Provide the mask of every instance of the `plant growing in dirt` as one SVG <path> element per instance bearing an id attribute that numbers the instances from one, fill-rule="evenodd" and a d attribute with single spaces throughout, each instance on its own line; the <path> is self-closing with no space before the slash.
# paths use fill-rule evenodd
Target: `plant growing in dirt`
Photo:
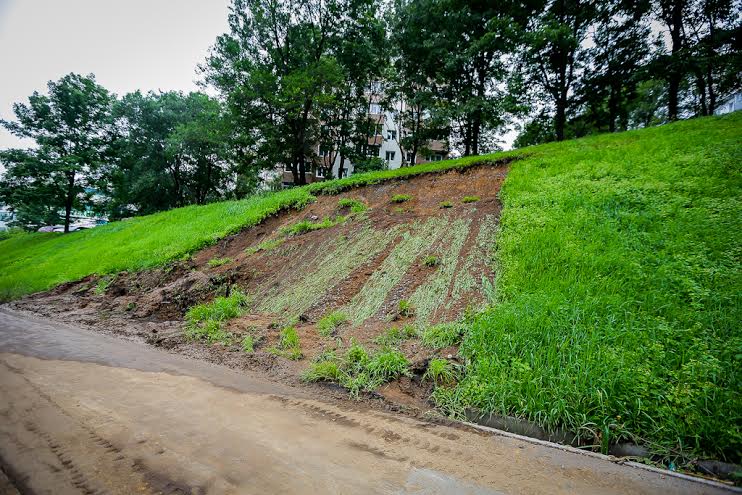
<path id="1" fill-rule="evenodd" d="M 252 335 L 247 335 L 242 339 L 241 343 L 241 347 L 244 352 L 249 353 L 253 353 L 254 351 L 255 344 L 255 340 Z"/>
<path id="2" fill-rule="evenodd" d="M 464 196 L 461 201 L 463 203 L 471 203 L 476 202 L 480 200 L 480 197 L 478 196 Z"/>
<path id="3" fill-rule="evenodd" d="M 440 260 L 437 256 L 433 255 L 427 255 L 429 256 L 425 256 L 423 260 L 423 264 L 428 267 L 435 267 L 439 265 L 440 264 Z"/>
<path id="4" fill-rule="evenodd" d="M 457 372 L 454 364 L 445 359 L 439 358 L 435 358 L 430 360 L 425 374 L 423 375 L 423 379 L 432 381 L 436 385 L 451 385 L 455 383 L 457 379 Z"/>
<path id="5" fill-rule="evenodd" d="M 313 231 L 332 227 L 339 224 L 344 223 L 348 218 L 344 216 L 338 216 L 334 218 L 326 218 L 320 222 L 313 222 L 309 220 L 303 220 L 290 226 L 284 227 L 280 230 L 282 234 L 288 236 L 298 236 Z"/>
<path id="6" fill-rule="evenodd" d="M 394 347 L 406 340 L 416 336 L 415 328 L 411 325 L 404 325 L 401 329 L 396 327 L 389 328 L 386 332 L 376 337 L 373 342 L 378 345 L 388 347 Z"/>
<path id="7" fill-rule="evenodd" d="M 309 382 L 317 382 L 321 381 L 339 383 L 343 377 L 343 373 L 338 362 L 334 360 L 327 360 L 314 363 L 302 374 L 302 379 Z"/>
<path id="8" fill-rule="evenodd" d="M 333 334 L 334 331 L 340 326 L 348 321 L 347 315 L 343 312 L 335 311 L 326 315 L 318 321 L 317 327 L 318 333 L 322 336 L 327 337 Z"/>
<path id="9" fill-rule="evenodd" d="M 232 259 L 228 257 L 223 257 L 225 258 L 213 258 L 211 259 L 207 262 L 208 266 L 213 268 L 216 267 L 222 266 L 232 262 L 233 261 Z"/>
<path id="10" fill-rule="evenodd" d="M 295 327 L 292 326 L 282 329 L 277 345 L 268 350 L 271 353 L 285 357 L 292 360 L 300 360 L 303 356 L 298 333 Z"/>
<path id="11" fill-rule="evenodd" d="M 95 294 L 100 295 L 105 294 L 108 288 L 111 284 L 115 278 L 104 277 L 99 280 L 94 289 Z"/>
<path id="12" fill-rule="evenodd" d="M 231 335 L 222 328 L 226 321 L 239 316 L 245 312 L 250 303 L 248 296 L 238 289 L 233 289 L 228 297 L 221 296 L 216 298 L 210 303 L 195 305 L 186 312 L 186 336 L 195 339 L 203 339 L 210 343 L 219 342 L 227 343 L 231 342 Z"/>
<path id="13" fill-rule="evenodd" d="M 410 201 L 412 198 L 412 196 L 407 194 L 397 194 L 393 196 L 392 195 L 391 202 L 394 203 L 402 203 Z"/>
<path id="14" fill-rule="evenodd" d="M 453 203 L 450 201 L 443 201 L 439 203 L 439 207 L 444 209 L 451 208 L 453 207 Z"/>
<path id="15" fill-rule="evenodd" d="M 248 255 L 251 255 L 263 251 L 270 251 L 278 247 L 286 241 L 280 238 L 278 239 L 266 240 L 257 245 L 246 248 L 244 252 Z"/>
<path id="16" fill-rule="evenodd" d="M 460 344 L 463 338 L 464 332 L 464 324 L 456 322 L 454 323 L 446 323 L 429 326 L 420 333 L 421 341 L 424 346 L 435 349 L 439 349 Z"/>
<path id="17" fill-rule="evenodd" d="M 411 303 L 407 299 L 403 299 L 398 302 L 397 312 L 397 316 L 406 318 L 414 315 L 414 309 Z"/>
<path id="18" fill-rule="evenodd" d="M 367 205 L 359 200 L 350 198 L 341 198 L 338 202 L 338 206 L 341 208 L 350 208 L 351 213 L 360 213 L 364 211 L 368 208 Z"/>

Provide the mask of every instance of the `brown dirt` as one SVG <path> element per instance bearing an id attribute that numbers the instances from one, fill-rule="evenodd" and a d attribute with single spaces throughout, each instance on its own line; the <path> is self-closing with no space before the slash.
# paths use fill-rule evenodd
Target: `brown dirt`
<path id="1" fill-rule="evenodd" d="M 501 208 L 498 196 L 508 166 L 483 165 L 460 171 L 424 175 L 351 190 L 336 196 L 322 196 L 302 211 L 291 211 L 269 218 L 263 223 L 226 238 L 194 255 L 190 260 L 143 272 L 120 272 L 111 281 L 104 293 L 95 289 L 101 279 L 90 277 L 15 301 L 12 307 L 163 347 L 171 351 L 242 369 L 256 370 L 293 383 L 315 355 L 337 345 L 336 337 L 345 346 L 352 338 L 373 349 L 373 339 L 390 327 L 416 323 L 415 318 L 392 318 L 400 300 L 407 299 L 434 276 L 439 267 L 427 267 L 421 262 L 425 255 L 439 253 L 446 249 L 445 234 L 450 224 L 463 219 L 471 222 L 452 277 L 446 290 L 449 307 L 436 307 L 429 323 L 458 319 L 467 306 L 480 306 L 485 299 L 479 287 L 465 292 L 458 300 L 450 300 L 456 279 L 467 269 L 478 281 L 482 276 L 493 279 L 488 252 L 482 252 L 471 267 L 464 266 L 464 260 L 477 249 L 477 232 L 486 218 L 498 218 Z M 414 235 L 418 226 L 432 218 L 446 222 L 429 244 L 417 254 L 371 316 L 357 326 L 343 325 L 332 339 L 319 336 L 315 323 L 327 313 L 346 307 L 378 273 L 385 261 L 406 236 Z M 189 307 L 207 301 L 238 286 L 255 300 L 252 311 L 228 323 L 228 328 L 236 337 L 250 332 L 260 340 L 255 353 L 246 354 L 236 345 L 208 345 L 187 340 L 183 334 L 183 316 Z M 290 292 L 307 284 L 322 270 L 334 269 L 333 251 L 344 242 L 362 242 L 367 231 L 379 236 L 396 232 L 382 244 L 359 247 L 359 262 L 311 294 Z M 351 213 L 337 205 L 340 198 L 353 198 L 364 202 L 370 208 L 339 225 L 287 238 L 280 230 L 302 220 L 317 221 Z M 425 409 L 429 386 L 416 379 L 387 386 L 378 392 L 396 402 Z M 281 327 L 294 321 L 300 337 L 304 359 L 293 361 L 267 353 L 268 348 L 276 344 Z M 435 354 L 412 339 L 401 347 L 423 373 L 427 360 Z M 283 240 L 282 244 L 268 251 L 247 252 L 266 240 Z M 283 304 L 281 312 L 262 311 L 258 308 L 272 301 Z M 408 193 L 413 199 L 400 205 L 390 202 L 391 196 Z M 208 266 L 213 258 L 230 258 L 223 266 Z M 461 197 L 479 195 L 480 201 L 463 205 Z M 456 356 L 456 348 L 439 351 L 444 355 Z M 453 202 L 453 208 L 440 208 L 441 201 Z M 339 262 L 346 253 L 335 253 Z"/>

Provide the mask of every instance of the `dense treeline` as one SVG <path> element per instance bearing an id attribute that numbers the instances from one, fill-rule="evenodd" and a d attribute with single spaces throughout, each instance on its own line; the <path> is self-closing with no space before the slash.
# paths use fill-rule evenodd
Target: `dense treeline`
<path id="1" fill-rule="evenodd" d="M 0 183 L 0 201 L 15 210 L 18 224 L 30 227 L 62 221 L 68 225 L 71 211 L 90 210 L 115 218 L 148 213 L 187 204 L 242 197 L 256 192 L 260 172 L 284 163 L 298 185 L 306 182 L 306 173 L 338 162 L 341 177 L 351 161 L 357 171 L 383 167 L 383 161 L 369 156 L 369 137 L 378 134 L 378 122 L 368 117 L 375 105 L 394 112 L 398 128 L 394 136 L 405 159 L 413 164 L 432 139 L 441 140 L 464 156 L 498 149 L 502 135 L 515 125 L 520 131 L 515 146 L 648 126 L 691 116 L 713 114 L 721 101 L 740 89 L 740 2 L 733 0 L 523 0 L 519 1 L 399 0 L 390 3 L 379 0 L 231 0 L 228 32 L 218 37 L 206 61 L 198 68 L 204 83 L 217 90 L 216 98 L 200 93 L 131 93 L 118 98 L 97 84 L 93 76 L 71 74 L 49 84 L 47 95 L 34 93 L 27 104 L 15 105 L 16 121 L 0 121 L 11 133 L 36 140 L 35 148 L 0 151 L 6 172 Z"/>

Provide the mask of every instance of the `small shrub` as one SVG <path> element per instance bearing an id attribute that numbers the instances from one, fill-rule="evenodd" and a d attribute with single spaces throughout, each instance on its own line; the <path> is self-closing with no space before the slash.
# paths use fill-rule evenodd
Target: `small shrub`
<path id="1" fill-rule="evenodd" d="M 278 344 L 268 351 L 274 354 L 282 356 L 292 360 L 300 360 L 303 356 L 301 349 L 299 337 L 295 328 L 292 326 L 283 329 L 281 332 Z"/>
<path id="2" fill-rule="evenodd" d="M 249 247 L 244 250 L 247 255 L 251 255 L 261 251 L 269 251 L 274 249 L 278 247 L 286 241 L 283 239 L 274 239 L 272 240 L 267 240 L 262 242 L 256 246 Z"/>
<path id="3" fill-rule="evenodd" d="M 476 202 L 480 200 L 480 197 L 478 196 L 466 196 L 461 199 L 462 203 L 471 203 Z"/>
<path id="4" fill-rule="evenodd" d="M 406 325 L 400 329 L 396 327 L 389 328 L 384 334 L 378 336 L 374 341 L 377 345 L 389 347 L 393 347 L 398 345 L 402 342 L 417 335 L 412 325 Z"/>
<path id="5" fill-rule="evenodd" d="M 439 207 L 442 208 L 451 208 L 453 207 L 453 203 L 450 201 L 443 201 L 439 203 Z"/>
<path id="6" fill-rule="evenodd" d="M 228 297 L 217 297 L 210 303 L 193 306 L 186 312 L 186 335 L 190 338 L 204 338 L 208 343 L 221 342 L 228 343 L 232 336 L 223 330 L 223 324 L 228 320 L 241 315 L 249 305 L 249 299 L 240 289 L 234 289 Z"/>
<path id="7" fill-rule="evenodd" d="M 412 305 L 408 300 L 403 299 L 398 302 L 397 314 L 401 317 L 411 317 L 414 313 L 414 309 Z"/>
<path id="8" fill-rule="evenodd" d="M 434 267 L 439 265 L 440 261 L 438 257 L 433 255 L 428 255 L 430 256 L 426 256 L 423 260 L 423 264 L 428 267 Z"/>
<path id="9" fill-rule="evenodd" d="M 243 338 L 243 339 L 241 343 L 241 347 L 243 351 L 247 353 L 251 353 L 254 352 L 255 341 L 252 335 L 248 335 Z"/>
<path id="10" fill-rule="evenodd" d="M 403 203 L 408 201 L 412 199 L 412 195 L 402 194 L 397 194 L 393 196 L 392 195 L 391 202 L 394 203 Z"/>
<path id="11" fill-rule="evenodd" d="M 341 208 L 350 208 L 350 211 L 354 213 L 359 213 L 364 211 L 368 208 L 366 204 L 358 200 L 349 198 L 341 198 L 338 202 L 338 206 Z"/>
<path id="12" fill-rule="evenodd" d="M 318 333 L 325 337 L 330 336 L 334 332 L 336 328 L 348 321 L 348 316 L 344 313 L 335 311 L 328 314 L 321 319 L 319 321 L 317 325 Z"/>
<path id="13" fill-rule="evenodd" d="M 233 261 L 230 257 L 226 257 L 224 258 L 214 258 L 210 259 L 207 263 L 209 267 L 218 267 L 232 262 Z"/>
<path id="14" fill-rule="evenodd" d="M 460 344 L 463 337 L 463 325 L 460 323 L 449 323 L 447 324 L 440 324 L 431 326 L 425 329 L 421 334 L 421 341 L 424 346 L 435 349 L 439 349 Z"/>
<path id="15" fill-rule="evenodd" d="M 435 358 L 430 361 L 427 369 L 423 377 L 423 378 L 431 381 L 437 385 L 450 385 L 456 382 L 457 376 L 454 365 L 445 359 Z"/>

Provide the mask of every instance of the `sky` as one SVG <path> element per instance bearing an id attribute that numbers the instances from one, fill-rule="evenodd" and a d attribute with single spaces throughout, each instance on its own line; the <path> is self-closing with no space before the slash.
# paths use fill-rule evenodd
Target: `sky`
<path id="1" fill-rule="evenodd" d="M 203 62 L 216 37 L 227 30 L 227 0 L 0 0 L 0 118 L 13 119 L 12 106 L 14 102 L 26 102 L 33 91 L 46 92 L 46 83 L 68 73 L 95 74 L 97 82 L 112 92 L 120 95 L 137 90 L 197 90 L 196 66 Z M 0 149 L 29 145 L 0 128 Z"/>

